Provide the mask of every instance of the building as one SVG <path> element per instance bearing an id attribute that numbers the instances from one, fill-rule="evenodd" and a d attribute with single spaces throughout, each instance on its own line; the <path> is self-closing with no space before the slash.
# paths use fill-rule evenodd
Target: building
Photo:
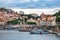
<path id="1" fill-rule="evenodd" d="M 28 22 L 35 22 L 38 26 L 38 24 L 37 20 L 36 20 L 32 18 L 31 18 L 26 21 Z"/>
<path id="2" fill-rule="evenodd" d="M 56 18 L 55 16 L 47 16 L 47 26 L 56 26 L 56 20 L 55 22 Z"/>
<path id="3" fill-rule="evenodd" d="M 20 14 L 24 14 L 24 12 L 23 11 L 19 11 Z"/>
<path id="4" fill-rule="evenodd" d="M 32 15 L 33 17 L 37 17 L 39 15 L 35 13 L 31 13 L 33 14 L 29 14 Z"/>
<path id="5" fill-rule="evenodd" d="M 47 15 L 43 13 L 40 15 L 40 25 L 43 26 L 43 25 L 50 26 L 56 26 L 56 22 L 55 19 L 56 21 L 56 16 L 51 15 Z"/>
<path id="6" fill-rule="evenodd" d="M 8 17 L 3 14 L 5 13 L 1 13 L 0 16 L 0 25 L 4 25 L 7 21 L 8 19 L 6 18 Z"/>
<path id="7" fill-rule="evenodd" d="M 8 13 L 5 11 L 0 11 L 0 24 L 3 25 L 7 23 L 9 21 L 14 20 L 20 18 L 20 14 L 17 14 L 11 10 L 10 12 L 10 9 L 8 10 L 9 12 Z"/>

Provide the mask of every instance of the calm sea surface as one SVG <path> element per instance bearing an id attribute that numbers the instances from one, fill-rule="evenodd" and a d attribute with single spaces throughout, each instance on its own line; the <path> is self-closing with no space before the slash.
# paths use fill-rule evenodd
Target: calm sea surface
<path id="1" fill-rule="evenodd" d="M 6 31 L 2 30 L 2 32 L 0 29 L 0 40 L 60 40 L 60 37 L 52 34 L 41 34 L 43 35 L 37 34 L 31 34 L 28 32 L 22 32 L 10 30 L 9 31 L 5 30 Z"/>

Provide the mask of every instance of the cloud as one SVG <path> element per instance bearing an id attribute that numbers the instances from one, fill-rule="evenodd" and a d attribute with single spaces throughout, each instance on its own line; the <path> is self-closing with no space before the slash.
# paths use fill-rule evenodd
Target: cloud
<path id="1" fill-rule="evenodd" d="M 55 0 L 42 0 L 45 1 L 57 1 Z"/>
<path id="2" fill-rule="evenodd" d="M 29 2 L 31 0 L 0 0 L 1 3 L 22 3 Z"/>
<path id="3" fill-rule="evenodd" d="M 0 0 L 0 7 L 13 7 L 26 8 L 51 8 L 60 7 L 60 1 L 56 0 L 55 1 L 53 0 Z"/>
<path id="4" fill-rule="evenodd" d="M 42 9 L 22 9 L 16 8 L 18 9 L 15 8 L 11 10 L 13 10 L 19 12 L 20 11 L 24 11 L 25 14 L 35 13 L 39 15 L 40 16 L 43 11 L 45 14 L 51 14 L 51 15 L 57 12 L 53 10 L 59 9 L 60 9 L 60 8 L 56 8 L 46 9 L 48 8 Z"/>
<path id="5" fill-rule="evenodd" d="M 30 1 L 37 2 L 41 0 L 0 0 L 1 3 L 21 3 L 32 2 Z"/>
<path id="6" fill-rule="evenodd" d="M 33 0 L 31 1 L 36 2 L 40 1 L 42 0 Z"/>
<path id="7" fill-rule="evenodd" d="M 14 0 L 0 0 L 0 3 L 10 3 Z"/>
<path id="8" fill-rule="evenodd" d="M 14 3 L 23 3 L 30 2 L 30 0 L 20 0 L 16 1 L 18 0 L 13 0 Z"/>

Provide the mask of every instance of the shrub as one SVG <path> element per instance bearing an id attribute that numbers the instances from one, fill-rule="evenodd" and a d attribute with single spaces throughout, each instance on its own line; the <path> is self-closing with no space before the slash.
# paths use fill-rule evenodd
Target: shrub
<path id="1" fill-rule="evenodd" d="M 19 24 L 18 20 L 11 20 L 13 21 L 8 21 L 8 24 Z"/>
<path id="2" fill-rule="evenodd" d="M 27 24 L 29 24 L 34 25 L 32 24 L 36 25 L 36 22 L 27 22 Z"/>

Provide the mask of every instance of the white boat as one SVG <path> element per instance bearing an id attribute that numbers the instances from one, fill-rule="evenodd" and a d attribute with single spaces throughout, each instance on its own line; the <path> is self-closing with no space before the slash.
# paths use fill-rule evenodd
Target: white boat
<path id="1" fill-rule="evenodd" d="M 33 34 L 48 34 L 50 33 L 41 29 L 37 30 L 31 30 L 30 33 Z"/>
<path id="2" fill-rule="evenodd" d="M 60 36 L 60 32 L 56 34 L 58 35 L 59 36 Z"/>

